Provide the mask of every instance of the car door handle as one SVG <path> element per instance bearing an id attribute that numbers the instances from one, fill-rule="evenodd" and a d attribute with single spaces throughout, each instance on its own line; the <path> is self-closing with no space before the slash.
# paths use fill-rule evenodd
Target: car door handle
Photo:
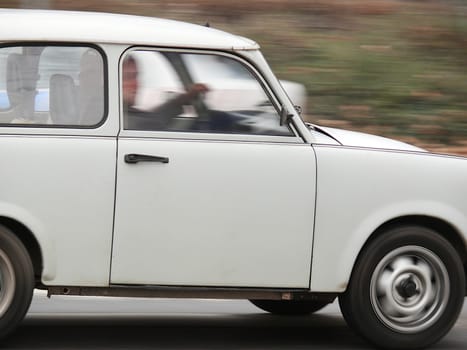
<path id="1" fill-rule="evenodd" d="M 156 156 L 139 154 L 125 154 L 124 159 L 125 163 L 134 164 L 138 163 L 139 162 L 154 162 L 169 163 L 169 158 L 167 157 Z"/>

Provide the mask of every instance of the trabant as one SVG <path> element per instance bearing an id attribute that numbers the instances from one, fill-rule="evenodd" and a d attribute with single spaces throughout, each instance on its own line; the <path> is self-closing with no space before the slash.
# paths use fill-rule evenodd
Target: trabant
<path id="1" fill-rule="evenodd" d="M 102 13 L 31 10 L 0 10 L 0 157 L 2 164 L 0 183 L 0 337 L 5 337 L 19 324 L 27 312 L 34 289 L 44 289 L 51 295 L 244 299 L 273 314 L 308 315 L 338 299 L 344 317 L 350 327 L 374 345 L 389 348 L 421 348 L 440 340 L 455 325 L 466 295 L 467 163 L 463 157 L 435 154 L 396 140 L 305 123 L 282 85 L 274 75 L 254 41 L 208 27 L 161 19 Z"/>

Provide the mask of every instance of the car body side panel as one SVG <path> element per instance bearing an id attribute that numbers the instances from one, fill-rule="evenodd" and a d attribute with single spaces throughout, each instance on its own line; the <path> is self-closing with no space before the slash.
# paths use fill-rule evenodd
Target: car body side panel
<path id="1" fill-rule="evenodd" d="M 317 181 L 317 200 L 311 283 L 311 290 L 322 292 L 345 290 L 355 261 L 361 249 L 371 234 L 384 223 L 399 217 L 411 215 L 423 215 L 438 218 L 452 224 L 466 241 L 467 211 L 465 180 L 467 172 L 467 162 L 463 158 L 435 155 L 426 153 L 393 151 L 335 146 L 315 146 L 318 172 Z"/>
<path id="2" fill-rule="evenodd" d="M 2 172 L 0 210 L 1 215 L 17 220 L 25 225 L 32 231 L 39 243 L 43 258 L 43 269 L 42 282 L 47 285 L 107 286 L 109 281 L 109 272 L 115 185 L 116 138 L 96 137 L 24 136 L 2 135 L 0 139 L 0 157 L 2 161 Z"/>
<path id="3" fill-rule="evenodd" d="M 119 141 L 118 171 L 115 230 L 113 245 L 111 283 L 148 285 L 286 288 L 309 288 L 316 169 L 313 150 L 309 145 L 188 140 L 141 139 L 121 137 Z M 171 160 L 167 163 L 146 163 L 130 164 L 123 162 L 124 155 L 131 153 L 165 156 Z"/>

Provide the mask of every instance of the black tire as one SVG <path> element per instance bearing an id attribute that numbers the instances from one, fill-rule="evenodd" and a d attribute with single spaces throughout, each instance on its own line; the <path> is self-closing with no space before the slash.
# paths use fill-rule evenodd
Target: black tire
<path id="1" fill-rule="evenodd" d="M 463 304 L 465 292 L 465 277 L 462 262 L 457 252 L 448 241 L 432 230 L 417 226 L 405 226 L 392 229 L 370 242 L 360 255 L 355 265 L 347 291 L 338 298 L 342 313 L 349 326 L 373 344 L 386 349 L 412 349 L 426 347 L 438 341 L 451 329 L 458 317 Z"/>
<path id="2" fill-rule="evenodd" d="M 16 328 L 16 327 L 23 319 L 30 305 L 33 293 L 34 285 L 34 274 L 31 261 L 27 251 L 22 243 L 11 231 L 0 225 L 0 339 L 4 337 Z"/>
<path id="3" fill-rule="evenodd" d="M 270 313 L 278 315 L 307 315 L 316 312 L 324 307 L 330 303 L 326 301 L 298 300 L 251 300 L 249 301 L 259 308 Z"/>

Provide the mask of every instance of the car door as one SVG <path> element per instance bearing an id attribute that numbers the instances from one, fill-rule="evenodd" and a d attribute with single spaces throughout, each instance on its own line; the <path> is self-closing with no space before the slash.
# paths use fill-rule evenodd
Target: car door
<path id="1" fill-rule="evenodd" d="M 132 107 L 123 102 L 124 127 L 118 139 L 116 202 L 111 274 L 111 284 L 131 284 L 185 286 L 264 287 L 309 288 L 315 194 L 315 159 L 312 147 L 304 142 L 288 126 L 280 126 L 277 102 L 248 64 L 230 55 L 213 53 L 146 50 L 133 50 L 125 57 L 137 62 L 137 92 L 129 92 L 134 98 Z M 178 99 L 184 102 L 176 114 L 166 107 Z M 193 86 L 202 83 L 207 89 L 186 98 Z M 207 70 L 200 64 L 203 60 L 217 62 Z M 132 84 L 124 81 L 123 89 Z M 128 92 L 122 91 L 123 100 Z M 124 80 L 128 72 L 122 71 Z"/>

